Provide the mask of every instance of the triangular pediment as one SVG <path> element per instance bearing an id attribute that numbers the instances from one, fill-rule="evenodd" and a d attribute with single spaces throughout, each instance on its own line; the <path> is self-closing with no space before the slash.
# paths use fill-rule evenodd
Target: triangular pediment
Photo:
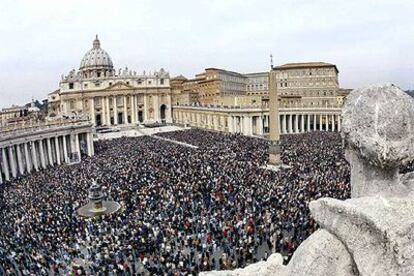
<path id="1" fill-rule="evenodd" d="M 111 90 L 129 89 L 133 89 L 134 87 L 122 81 L 118 81 L 114 83 L 105 89 L 104 90 L 104 91 Z"/>

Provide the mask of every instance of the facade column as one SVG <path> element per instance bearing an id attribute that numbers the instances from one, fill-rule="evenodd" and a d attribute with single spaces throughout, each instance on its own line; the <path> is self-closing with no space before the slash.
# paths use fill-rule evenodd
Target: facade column
<path id="1" fill-rule="evenodd" d="M 159 96 L 158 94 L 153 96 L 154 104 L 154 117 L 156 122 L 161 122 L 160 111 L 159 100 Z"/>
<path id="2" fill-rule="evenodd" d="M 32 165 L 30 161 L 30 157 L 28 148 L 28 144 L 26 143 L 24 143 L 24 153 L 26 165 L 26 169 L 29 174 L 32 170 Z"/>
<path id="3" fill-rule="evenodd" d="M 45 155 L 43 143 L 43 140 L 39 140 L 40 158 L 41 156 L 41 164 L 44 169 L 46 169 L 46 164 Z"/>
<path id="4" fill-rule="evenodd" d="M 79 138 L 79 134 L 75 134 L 75 148 L 79 158 L 79 162 L 81 159 L 81 154 L 80 147 Z"/>
<path id="5" fill-rule="evenodd" d="M 310 119 L 310 114 L 305 115 L 307 116 L 307 127 L 306 128 L 307 132 L 310 132 L 311 131 L 310 124 L 311 120 Z"/>
<path id="6" fill-rule="evenodd" d="M 49 165 L 53 166 L 54 164 L 52 153 L 51 143 L 50 138 L 47 138 L 47 149 L 48 155 Z"/>
<path id="7" fill-rule="evenodd" d="M 96 121 L 95 108 L 95 104 L 94 99 L 92 96 L 90 99 L 91 116 L 91 120 L 94 126 L 96 126 Z"/>
<path id="8" fill-rule="evenodd" d="M 137 95 L 133 95 L 132 98 L 132 122 L 133 124 L 137 124 L 138 122 L 138 118 L 137 105 L 138 101 L 137 99 Z"/>
<path id="9" fill-rule="evenodd" d="M 1 149 L 2 155 L 2 169 L 4 173 L 5 177 L 5 180 L 8 181 L 10 180 L 9 163 L 7 159 L 6 153 L 6 149 L 4 148 Z"/>
<path id="10" fill-rule="evenodd" d="M 128 124 L 128 113 L 127 98 L 125 94 L 123 97 L 123 98 L 124 114 L 124 124 Z"/>
<path id="11" fill-rule="evenodd" d="M 329 116 L 328 113 L 325 117 L 325 131 L 329 131 Z"/>
<path id="12" fill-rule="evenodd" d="M 58 165 L 61 165 L 61 156 L 60 151 L 59 138 L 57 135 L 55 138 L 55 142 L 56 156 L 56 160 Z"/>
<path id="13" fill-rule="evenodd" d="M 114 125 L 118 125 L 119 124 L 118 119 L 118 112 L 117 103 L 118 105 L 117 98 L 119 96 L 114 96 L 113 98 L 113 102 L 114 118 Z"/>
<path id="14" fill-rule="evenodd" d="M 286 119 L 287 121 L 286 115 L 282 115 L 282 131 L 281 133 L 285 134 L 287 133 L 286 124 Z"/>
<path id="15" fill-rule="evenodd" d="M 317 121 L 316 114 L 313 114 L 313 131 L 316 131 L 317 129 L 316 124 L 317 126 Z"/>
<path id="16" fill-rule="evenodd" d="M 69 159 L 67 145 L 67 139 L 66 135 L 62 137 L 63 141 L 63 145 L 64 161 L 65 163 L 69 163 Z"/>
<path id="17" fill-rule="evenodd" d="M 13 151 L 13 146 L 9 146 L 8 149 L 9 153 L 9 157 L 11 168 L 11 170 L 13 178 L 15 178 L 17 175 L 16 161 L 15 158 Z"/>
<path id="18" fill-rule="evenodd" d="M 106 109 L 107 123 L 109 127 L 111 125 L 110 110 L 109 96 L 107 97 L 106 98 L 106 103 L 107 107 Z"/>
<path id="19" fill-rule="evenodd" d="M 93 138 L 91 133 L 89 131 L 87 134 L 87 144 L 88 152 L 88 156 L 93 156 L 94 154 Z"/>
<path id="20" fill-rule="evenodd" d="M 293 116 L 291 113 L 289 116 L 289 133 L 293 133 Z"/>
<path id="21" fill-rule="evenodd" d="M 335 122 L 335 117 L 336 117 L 334 113 L 332 116 L 332 131 L 335 132 L 336 131 Z"/>
<path id="22" fill-rule="evenodd" d="M 148 109 L 149 109 L 148 96 L 146 95 L 144 95 L 144 122 L 148 122 L 149 118 Z"/>
<path id="23" fill-rule="evenodd" d="M 32 159 L 33 165 L 35 170 L 38 171 L 39 169 L 39 167 L 37 155 L 35 141 L 32 141 L 31 144 L 31 149 Z"/>
<path id="24" fill-rule="evenodd" d="M 341 115 L 338 115 L 338 132 L 341 132 Z"/>
<path id="25" fill-rule="evenodd" d="M 105 109 L 106 111 L 105 104 L 105 97 L 100 97 L 101 109 L 101 113 L 100 111 L 101 117 L 101 124 L 103 125 L 107 125 L 106 118 L 106 113 Z"/>

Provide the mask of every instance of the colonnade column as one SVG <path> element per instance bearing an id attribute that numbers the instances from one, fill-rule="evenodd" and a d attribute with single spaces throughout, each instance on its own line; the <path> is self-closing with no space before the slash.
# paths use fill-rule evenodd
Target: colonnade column
<path id="1" fill-rule="evenodd" d="M 335 115 L 332 115 L 332 130 L 334 133 L 336 128 L 335 125 Z"/>
<path id="2" fill-rule="evenodd" d="M 322 125 L 323 127 L 322 120 L 322 115 L 319 115 L 319 130 L 322 131 Z"/>
<path id="3" fill-rule="evenodd" d="M 52 153 L 51 144 L 50 138 L 47 138 L 47 145 L 48 161 L 49 159 L 48 164 L 53 166 L 54 162 L 53 161 Z"/>
<path id="4" fill-rule="evenodd" d="M 63 145 L 64 161 L 65 163 L 69 163 L 69 158 L 68 154 L 67 145 L 66 136 L 61 137 L 63 138 Z"/>
<path id="5" fill-rule="evenodd" d="M 228 116 L 227 118 L 228 130 L 231 134 L 232 132 L 233 134 L 234 130 L 233 126 L 234 120 L 232 116 Z"/>
<path id="6" fill-rule="evenodd" d="M 313 127 L 313 131 L 316 131 L 317 130 L 317 126 L 315 125 L 317 125 L 317 121 L 316 114 L 313 114 L 313 120 L 314 122 Z"/>
<path id="7" fill-rule="evenodd" d="M 327 115 L 329 114 L 325 115 L 325 131 L 329 131 L 329 115 Z"/>
<path id="8" fill-rule="evenodd" d="M 41 160 L 41 164 L 44 169 L 46 168 L 46 163 L 44 151 L 43 140 L 40 140 L 39 143 L 40 154 Z"/>
<path id="9" fill-rule="evenodd" d="M 301 132 L 300 130 L 301 134 L 303 132 L 305 132 L 305 120 L 304 119 L 305 115 L 303 114 L 300 115 L 301 121 Z"/>
<path id="10" fill-rule="evenodd" d="M 282 119 L 282 126 L 283 130 L 282 133 L 285 134 L 287 133 L 287 127 L 286 122 L 287 118 L 286 116 L 288 115 L 281 115 L 283 116 Z"/>
<path id="11" fill-rule="evenodd" d="M 55 138 L 55 142 L 56 156 L 57 164 L 60 165 L 61 165 L 61 156 L 60 151 L 59 138 L 57 135 Z"/>
<path id="12" fill-rule="evenodd" d="M 310 132 L 311 131 L 310 122 L 311 124 L 310 116 L 312 115 L 308 114 L 307 115 L 307 132 Z"/>
<path id="13" fill-rule="evenodd" d="M 11 168 L 12 176 L 15 178 L 17 175 L 16 161 L 15 158 L 13 151 L 13 146 L 9 146 L 8 149 L 9 153 L 9 157 Z"/>
<path id="14" fill-rule="evenodd" d="M 2 160 L 3 164 L 2 162 L 3 167 L 2 168 L 5 175 L 6 182 L 7 181 L 11 180 L 10 179 L 9 167 L 9 163 L 7 159 L 6 153 L 6 149 L 4 148 L 1 149 L 2 153 Z"/>
<path id="15" fill-rule="evenodd" d="M 258 116 L 256 122 L 256 126 L 258 130 L 257 134 L 259 135 L 263 135 L 263 120 L 262 116 Z"/>
<path id="16" fill-rule="evenodd" d="M 20 175 L 23 175 L 24 173 L 23 157 L 21 153 L 21 150 L 20 145 L 17 145 L 15 146 L 17 154 L 18 168 Z"/>
<path id="17" fill-rule="evenodd" d="M 31 144 L 31 149 L 32 159 L 33 165 L 35 170 L 37 171 L 39 170 L 39 166 L 37 157 L 35 141 L 32 141 Z"/>
<path id="18" fill-rule="evenodd" d="M 291 113 L 289 116 L 289 133 L 293 133 L 293 117 Z"/>
<path id="19" fill-rule="evenodd" d="M 28 148 L 28 144 L 26 143 L 24 143 L 24 153 L 25 157 L 26 167 L 27 172 L 29 172 L 29 174 L 32 170 L 32 165 L 30 161 L 29 151 Z"/>
<path id="20" fill-rule="evenodd" d="M 299 117 L 297 113 L 295 116 L 295 128 L 294 133 L 299 133 Z"/>

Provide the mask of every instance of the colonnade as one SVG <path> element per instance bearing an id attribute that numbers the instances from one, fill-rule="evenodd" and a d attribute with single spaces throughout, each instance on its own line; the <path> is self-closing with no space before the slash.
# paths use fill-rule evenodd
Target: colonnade
<path id="1" fill-rule="evenodd" d="M 314 131 L 324 131 L 341 132 L 341 114 L 328 114 L 330 113 L 322 114 L 295 114 L 279 114 L 280 122 L 280 133 L 283 134 L 296 133 L 300 133 Z"/>
<path id="2" fill-rule="evenodd" d="M 214 110 L 208 111 L 207 109 L 199 110 L 195 108 L 189 109 L 173 109 L 173 122 L 178 124 L 201 128 L 233 133 L 239 133 L 250 136 L 261 136 L 266 135 L 269 131 L 269 116 L 268 112 L 260 112 L 256 111 L 248 112 L 242 112 L 230 109 L 224 110 Z M 290 134 L 307 132 L 319 130 L 320 131 L 341 131 L 341 115 L 339 112 L 293 113 L 284 112 L 279 114 L 279 125 L 281 134 Z"/>
<path id="3" fill-rule="evenodd" d="M 93 136 L 91 132 L 67 133 L 62 133 L 56 132 L 55 134 L 43 135 L 32 135 L 28 134 L 23 138 L 18 138 L 8 141 L 0 141 L 0 183 L 2 183 L 16 177 L 53 166 L 60 165 L 65 163 L 80 162 L 82 153 L 92 156 L 94 155 Z"/>

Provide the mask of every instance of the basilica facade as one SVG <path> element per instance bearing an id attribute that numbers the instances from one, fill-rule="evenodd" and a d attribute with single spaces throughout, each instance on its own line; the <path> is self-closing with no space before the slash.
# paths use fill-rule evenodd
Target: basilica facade
<path id="1" fill-rule="evenodd" d="M 170 78 L 168 72 L 163 69 L 153 72 L 140 74 L 127 68 L 115 70 L 110 56 L 101 46 L 100 41 L 96 35 L 92 48 L 82 58 L 79 69 L 70 71 L 68 75 L 62 77 L 58 89 L 48 95 L 48 117 L 53 118 L 71 118 L 78 117 L 89 118 L 95 127 L 122 125 L 133 125 L 149 123 L 172 123 Z"/>

